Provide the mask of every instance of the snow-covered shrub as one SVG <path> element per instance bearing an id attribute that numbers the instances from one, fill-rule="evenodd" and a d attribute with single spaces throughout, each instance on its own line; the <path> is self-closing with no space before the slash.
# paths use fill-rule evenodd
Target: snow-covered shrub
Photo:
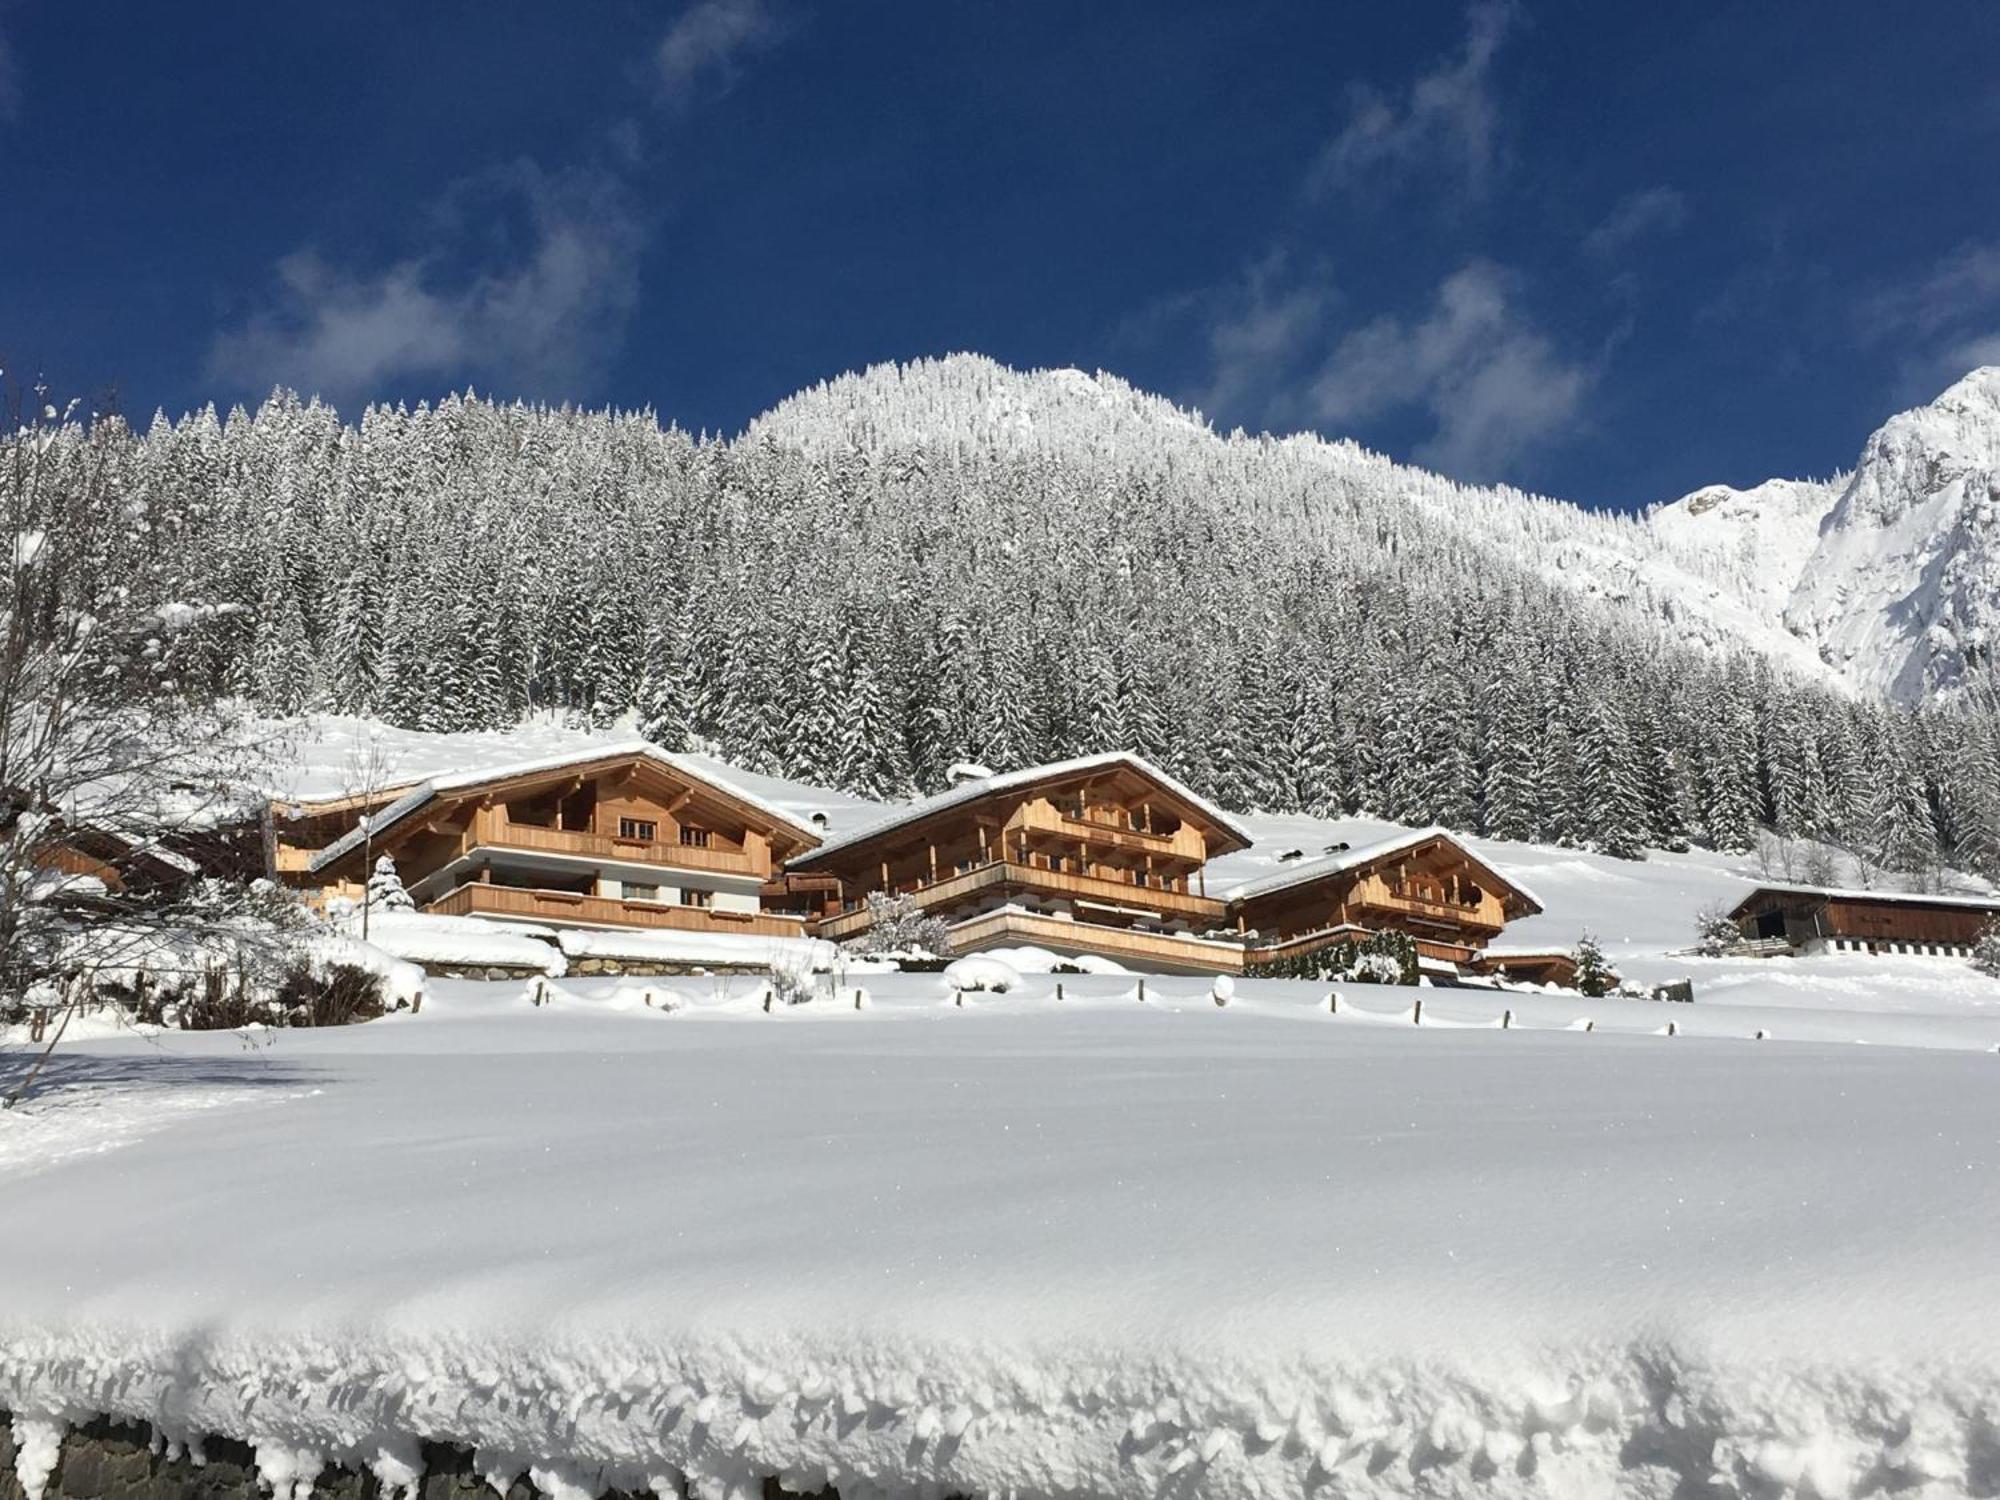
<path id="1" fill-rule="evenodd" d="M 1345 982 L 1416 985 L 1419 977 L 1418 954 L 1414 940 L 1401 932 L 1385 931 L 1369 934 L 1362 942 L 1346 938 L 1326 948 L 1245 967 L 1245 977 L 1304 979 L 1319 982 Z"/>
<path id="2" fill-rule="evenodd" d="M 1742 934 L 1737 924 L 1721 903 L 1712 903 L 1701 908 L 1696 914 L 1695 923 L 1697 935 L 1696 951 L 1707 956 L 1720 956 L 1741 940 Z"/>
<path id="3" fill-rule="evenodd" d="M 922 910 L 913 896 L 871 892 L 866 897 L 870 926 L 854 943 L 855 950 L 866 955 L 890 955 L 934 958 L 946 952 L 949 941 L 947 923 Z"/>
<path id="4" fill-rule="evenodd" d="M 944 970 L 945 981 L 952 990 L 962 993 L 980 992 L 1002 994 L 1019 987 L 1022 977 L 1011 965 L 990 956 L 978 955 L 956 960 Z"/>
<path id="5" fill-rule="evenodd" d="M 1572 957 L 1576 965 L 1576 986 L 1579 992 L 1588 997 L 1601 997 L 1608 993 L 1615 982 L 1615 976 L 1606 964 L 1601 947 L 1592 934 L 1585 933 L 1580 936 Z"/>
<path id="6" fill-rule="evenodd" d="M 2000 979 L 2000 918 L 1996 918 L 1983 928 L 1974 945 L 1970 958 L 1971 965 L 1980 972 Z"/>
<path id="7" fill-rule="evenodd" d="M 764 1009 L 768 1011 L 777 1006 L 793 1006 L 807 1003 L 819 996 L 820 987 L 810 960 L 804 957 L 788 953 L 776 956 L 771 960 L 767 971 Z"/>

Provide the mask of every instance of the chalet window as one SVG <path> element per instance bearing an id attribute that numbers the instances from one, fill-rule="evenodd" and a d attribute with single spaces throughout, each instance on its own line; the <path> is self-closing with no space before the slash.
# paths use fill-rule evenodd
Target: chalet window
<path id="1" fill-rule="evenodd" d="M 628 900 L 654 902 L 659 900 L 659 887 L 655 885 L 626 882 L 623 886 L 624 898 Z"/>
<path id="2" fill-rule="evenodd" d="M 651 842 L 657 839 L 657 825 L 655 821 L 626 817 L 621 817 L 619 821 L 619 838 Z"/>
<path id="3" fill-rule="evenodd" d="M 683 824 L 679 832 L 679 843 L 684 846 L 706 848 L 711 846 L 711 831 L 707 829 Z"/>
<path id="4" fill-rule="evenodd" d="M 707 890 L 682 888 L 680 895 L 680 904 L 687 907 L 708 908 L 712 906 L 714 892 Z"/>

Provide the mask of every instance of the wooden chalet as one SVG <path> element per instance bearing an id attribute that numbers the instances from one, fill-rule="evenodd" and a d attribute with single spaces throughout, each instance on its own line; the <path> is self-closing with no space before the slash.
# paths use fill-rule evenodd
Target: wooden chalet
<path id="1" fill-rule="evenodd" d="M 1404 932 L 1415 940 L 1421 959 L 1496 973 L 1501 966 L 1481 967 L 1480 955 L 1510 920 L 1542 911 L 1534 895 L 1495 869 L 1443 828 L 1432 827 L 1290 867 L 1228 891 L 1228 908 L 1245 945 L 1247 966 L 1278 962 L 1384 930 Z"/>
<path id="2" fill-rule="evenodd" d="M 783 861 L 814 846 L 819 836 L 805 825 L 691 761 L 633 741 L 560 757 L 429 779 L 376 792 L 275 804 L 271 821 L 273 871 L 289 884 L 359 900 L 373 860 L 387 853 L 420 911 L 553 926 L 679 930 L 797 938 L 804 930 L 802 915 L 765 910 Z"/>
<path id="3" fill-rule="evenodd" d="M 833 876 L 835 888 L 821 893 L 815 932 L 821 938 L 842 942 L 862 935 L 872 922 L 865 903 L 869 892 L 905 894 L 950 924 L 951 953 L 1030 944 L 1066 955 L 1097 954 L 1138 969 L 1165 972 L 1231 972 L 1241 968 L 1241 946 L 1227 939 L 1225 905 L 1206 893 L 1203 871 L 1209 857 L 1250 846 L 1250 836 L 1221 810 L 1137 756 L 1121 751 L 998 775 L 972 775 L 950 790 L 791 858 L 787 877 Z"/>
<path id="4" fill-rule="evenodd" d="M 1968 897 L 1838 889 L 1793 885 L 1772 885 L 1756 888 L 1730 911 L 1749 951 L 1771 953 L 1867 952 L 1962 957 L 1968 955 L 1986 925 L 2000 918 L 2000 897 Z"/>

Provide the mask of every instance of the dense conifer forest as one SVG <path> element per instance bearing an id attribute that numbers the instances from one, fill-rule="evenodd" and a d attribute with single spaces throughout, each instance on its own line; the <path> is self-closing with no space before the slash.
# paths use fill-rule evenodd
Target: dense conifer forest
<path id="1" fill-rule="evenodd" d="M 254 412 L 208 410 L 136 431 L 114 418 L 42 429 L 73 463 L 109 464 L 146 559 L 130 584 L 207 618 L 189 686 L 288 713 L 323 707 L 435 730 L 501 726 L 542 710 L 598 726 L 623 720 L 670 747 L 709 747 L 743 765 L 884 797 L 936 789 L 957 760 L 1005 768 L 1112 747 L 1133 748 L 1235 809 L 1352 812 L 1636 855 L 1644 846 L 1749 848 L 1763 827 L 1847 845 L 1866 867 L 1921 873 L 1946 863 L 2000 873 L 2000 720 L 1974 702 L 1906 711 L 1864 701 L 1705 630 L 1669 591 L 1601 590 L 1548 576 L 1552 550 L 1587 559 L 1638 523 L 1502 491 L 1462 489 L 1341 445 L 1217 437 L 1150 397 L 1103 405 L 1050 385 L 1044 407 L 997 406 L 979 365 L 949 362 L 908 370 L 891 398 L 852 381 L 804 394 L 733 440 L 697 437 L 642 414 L 535 408 L 453 396 L 432 407 L 369 409 L 351 426 L 330 408 L 278 393 Z"/>

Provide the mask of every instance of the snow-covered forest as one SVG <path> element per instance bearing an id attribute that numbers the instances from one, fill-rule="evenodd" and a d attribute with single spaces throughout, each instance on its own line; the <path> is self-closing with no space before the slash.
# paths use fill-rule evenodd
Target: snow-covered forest
<path id="1" fill-rule="evenodd" d="M 639 414 L 522 407 L 457 396 L 414 410 L 371 408 L 349 427 L 333 409 L 277 393 L 256 411 L 65 428 L 56 440 L 110 462 L 151 558 L 133 587 L 171 589 L 174 604 L 246 606 L 209 620 L 195 677 L 209 693 L 246 696 L 277 712 L 323 707 L 435 730 L 499 726 L 544 709 L 597 725 L 628 716 L 663 745 L 708 745 L 744 765 L 881 797 L 937 788 L 955 760 L 1007 767 L 1113 746 L 1133 748 L 1235 809 L 1356 813 L 1635 854 L 1643 845 L 1749 847 L 1760 824 L 1849 845 L 1865 865 L 1920 873 L 1942 862 L 2000 873 L 2000 720 L 1973 700 L 1908 710 L 1861 699 L 1705 604 L 1694 567 L 1636 521 L 1500 490 L 1467 489 L 1337 443 L 1216 436 L 1196 418 L 1114 382 L 1065 372 L 1021 377 L 983 360 L 955 359 L 852 378 L 800 395 L 733 440 L 698 437 Z"/>

